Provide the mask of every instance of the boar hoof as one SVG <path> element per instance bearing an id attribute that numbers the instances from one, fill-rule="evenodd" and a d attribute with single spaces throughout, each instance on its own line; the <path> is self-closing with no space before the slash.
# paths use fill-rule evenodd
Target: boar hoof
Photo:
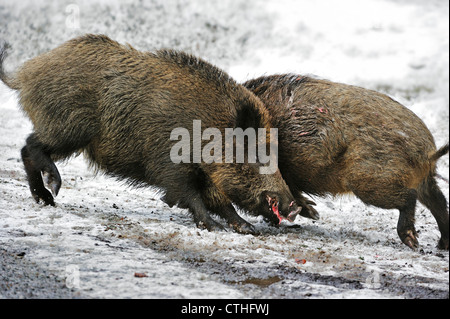
<path id="1" fill-rule="evenodd" d="M 416 251 L 419 246 L 419 244 L 417 238 L 418 237 L 416 231 L 414 230 L 409 230 L 404 233 L 400 235 L 402 242 L 412 249 Z"/>
<path id="2" fill-rule="evenodd" d="M 238 224 L 230 224 L 229 226 L 233 228 L 233 230 L 237 232 L 238 233 L 243 234 L 258 235 L 258 233 L 254 227 L 254 226 L 249 223 L 245 222 L 244 223 Z"/>
<path id="3" fill-rule="evenodd" d="M 320 219 L 320 215 L 319 214 L 315 209 L 310 206 L 306 206 L 308 207 L 303 207 L 302 212 L 301 210 L 300 215 L 306 218 L 310 218 L 314 220 L 318 220 Z"/>
<path id="4" fill-rule="evenodd" d="M 306 200 L 300 205 L 302 208 L 300 215 L 306 218 L 310 218 L 314 220 L 319 220 L 320 218 L 320 216 L 316 209 L 313 208 L 312 205 L 316 205 L 315 203 L 309 200 Z"/>
<path id="5" fill-rule="evenodd" d="M 44 183 L 46 184 L 47 188 L 51 190 L 53 196 L 57 196 L 59 192 L 59 190 L 61 186 L 61 178 L 58 171 L 55 166 L 56 171 L 54 169 L 51 173 L 44 171 L 42 174 L 44 178 Z"/>
<path id="6" fill-rule="evenodd" d="M 197 227 L 201 229 L 206 229 L 209 231 L 226 231 L 224 227 L 220 224 L 216 222 L 212 219 L 207 219 L 209 220 L 202 220 L 198 222 L 197 223 Z"/>
<path id="7" fill-rule="evenodd" d="M 44 205 L 48 205 L 55 206 L 54 200 L 53 197 L 50 192 L 43 187 L 42 188 L 36 189 L 31 189 L 31 192 L 33 197 L 37 203 L 39 203 L 41 199 L 44 203 Z"/>

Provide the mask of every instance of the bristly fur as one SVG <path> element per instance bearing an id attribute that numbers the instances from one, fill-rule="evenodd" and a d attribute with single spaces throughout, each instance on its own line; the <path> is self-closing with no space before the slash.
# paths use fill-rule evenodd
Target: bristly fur
<path id="1" fill-rule="evenodd" d="M 162 59 L 166 59 L 172 63 L 176 63 L 179 67 L 184 68 L 188 68 L 200 76 L 220 87 L 226 90 L 237 85 L 236 81 L 230 77 L 227 73 L 206 61 L 198 57 L 183 52 L 167 49 L 163 49 L 156 52 L 156 56 Z"/>

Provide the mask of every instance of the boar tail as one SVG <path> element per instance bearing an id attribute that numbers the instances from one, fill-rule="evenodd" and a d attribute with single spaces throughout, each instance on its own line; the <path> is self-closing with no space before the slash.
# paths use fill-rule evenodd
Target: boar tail
<path id="1" fill-rule="evenodd" d="M 7 75 L 4 69 L 4 59 L 6 58 L 7 54 L 7 49 L 11 46 L 7 43 L 4 43 L 4 44 L 0 46 L 0 80 L 11 89 L 18 90 L 20 89 L 20 86 L 18 82 L 14 80 L 11 76 Z"/>
<path id="2" fill-rule="evenodd" d="M 430 156 L 430 160 L 431 162 L 435 162 L 441 157 L 445 155 L 449 152 L 449 145 L 447 142 L 447 144 L 440 148 L 440 149 Z"/>

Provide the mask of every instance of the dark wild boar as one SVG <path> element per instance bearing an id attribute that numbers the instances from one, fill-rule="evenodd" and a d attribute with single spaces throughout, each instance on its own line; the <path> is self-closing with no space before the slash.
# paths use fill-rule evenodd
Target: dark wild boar
<path id="1" fill-rule="evenodd" d="M 54 161 L 65 159 L 76 153 L 83 152 L 92 165 L 117 178 L 126 180 L 133 186 L 152 185 L 164 191 L 167 204 L 189 209 L 197 225 L 210 230 L 224 228 L 209 215 L 210 211 L 221 216 L 238 232 L 254 233 L 254 227 L 237 214 L 232 203 L 254 214 L 260 214 L 275 222 L 278 211 L 283 215 L 294 217 L 299 209 L 293 201 L 293 197 L 278 170 L 273 174 L 259 174 L 260 163 L 187 163 L 173 163 L 169 153 L 176 141 L 170 139 L 174 128 L 186 128 L 192 137 L 193 120 L 200 120 L 203 127 L 219 129 L 222 134 L 225 128 L 267 128 L 267 141 L 270 140 L 270 116 L 260 100 L 218 68 L 200 59 L 184 53 L 168 50 L 153 52 L 141 52 L 128 45 L 122 45 L 102 35 L 86 35 L 67 42 L 49 52 L 29 60 L 13 74 L 7 74 L 2 67 L 6 54 L 3 48 L 0 57 L 0 78 L 7 86 L 18 91 L 20 105 L 33 123 L 34 131 L 27 139 L 21 153 L 32 195 L 37 202 L 42 201 L 48 205 L 54 205 L 54 199 L 45 184 L 56 197 L 61 186 L 61 178 Z"/>
<path id="2" fill-rule="evenodd" d="M 449 250 L 449 218 L 446 198 L 438 187 L 435 179 L 437 159 L 448 153 L 449 148 L 448 144 L 437 150 L 433 137 L 425 125 L 413 112 L 387 96 L 367 89 L 297 75 L 287 74 L 261 77 L 247 82 L 243 84 L 261 99 L 273 117 L 273 126 L 278 128 L 279 138 L 279 168 L 284 178 L 302 209 L 301 215 L 316 219 L 319 213 L 312 207 L 314 203 L 302 197 L 302 192 L 313 195 L 323 196 L 329 194 L 335 195 L 351 192 L 361 199 L 364 203 L 387 209 L 398 209 L 400 213 L 397 228 L 399 237 L 405 244 L 413 249 L 418 247 L 417 233 L 415 229 L 415 209 L 417 199 L 427 207 L 436 219 L 441 235 L 438 248 Z"/>

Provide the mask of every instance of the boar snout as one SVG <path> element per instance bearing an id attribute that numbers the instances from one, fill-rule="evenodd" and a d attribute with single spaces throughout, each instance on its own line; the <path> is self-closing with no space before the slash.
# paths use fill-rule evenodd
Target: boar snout
<path id="1" fill-rule="evenodd" d="M 292 222 L 295 220 L 296 216 L 300 213 L 302 208 L 298 206 L 294 200 L 289 196 L 283 195 L 277 192 L 272 192 L 266 191 L 262 193 L 262 203 L 264 214 L 263 214 L 271 223 L 276 224 L 281 224 L 282 220 L 286 219 Z"/>

